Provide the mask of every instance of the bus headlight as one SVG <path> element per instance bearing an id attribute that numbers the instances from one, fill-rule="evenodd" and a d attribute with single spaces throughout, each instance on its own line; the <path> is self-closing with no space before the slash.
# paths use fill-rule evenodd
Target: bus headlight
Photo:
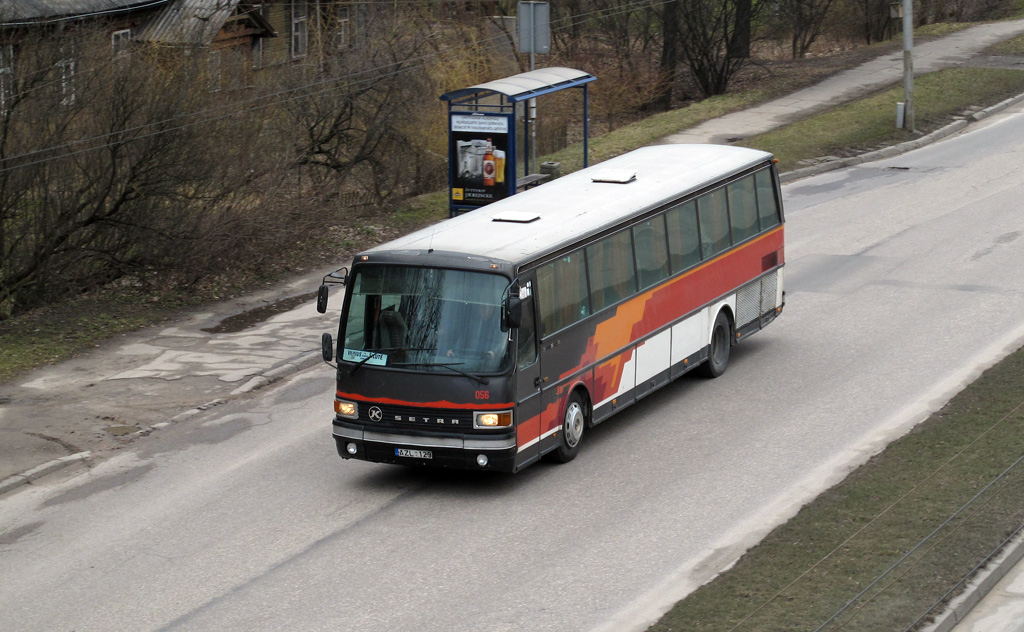
<path id="1" fill-rule="evenodd" d="M 358 419 L 358 408 L 356 403 L 351 401 L 336 399 L 334 403 L 335 413 L 341 417 L 352 419 Z"/>
<path id="2" fill-rule="evenodd" d="M 474 415 L 474 428 L 493 428 L 508 427 L 512 426 L 512 411 L 501 411 L 499 412 L 476 412 Z"/>

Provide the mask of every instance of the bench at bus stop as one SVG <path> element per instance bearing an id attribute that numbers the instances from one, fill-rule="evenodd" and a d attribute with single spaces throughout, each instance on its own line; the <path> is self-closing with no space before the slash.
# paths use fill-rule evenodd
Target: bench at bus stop
<path id="1" fill-rule="evenodd" d="M 520 177 L 516 179 L 516 189 L 518 193 L 527 189 L 535 187 L 551 179 L 552 174 L 548 173 L 540 173 L 536 174 L 531 174 Z"/>

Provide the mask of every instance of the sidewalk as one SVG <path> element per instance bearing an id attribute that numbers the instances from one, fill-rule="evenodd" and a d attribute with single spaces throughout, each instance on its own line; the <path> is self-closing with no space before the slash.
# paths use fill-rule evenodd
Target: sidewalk
<path id="1" fill-rule="evenodd" d="M 903 53 L 901 51 L 878 58 L 852 69 L 841 72 L 815 85 L 763 104 L 714 119 L 665 138 L 663 143 L 724 143 L 769 131 L 812 113 L 852 100 L 866 93 L 903 80 Z M 912 56 L 916 75 L 962 64 L 993 44 L 1024 33 L 1024 20 L 1011 21 L 977 25 L 945 37 L 915 45 Z M 895 122 L 895 103 L 892 116 Z"/>
<path id="2" fill-rule="evenodd" d="M 326 316 L 316 312 L 312 294 L 328 269 L 249 297 L 222 303 L 169 325 L 153 327 L 109 341 L 83 357 L 34 371 L 0 387 L 0 496 L 67 465 L 97 459 L 143 436 L 231 398 L 240 397 L 275 380 L 320 362 L 320 333 L 336 329 L 338 292 Z M 730 114 L 667 137 L 663 142 L 680 143 L 723 142 L 764 132 L 811 112 L 842 103 L 902 78 L 902 53 L 887 55 L 788 96 L 743 111 Z M 1024 33 L 1024 20 L 979 25 L 914 47 L 914 63 L 917 74 L 962 64 L 993 43 Z M 1024 567 L 1013 558 L 998 571 L 1008 576 L 1007 585 L 984 601 L 983 607 L 1005 614 L 999 622 L 989 617 L 977 625 L 964 623 L 957 632 L 1024 632 L 1024 606 Z M 223 330 L 229 319 L 247 313 L 252 317 L 248 326 Z M 270 306 L 289 307 L 269 317 L 253 310 Z M 977 602 L 989 589 L 974 589 L 967 598 Z M 963 615 L 944 615 L 950 630 Z M 330 412 L 330 392 L 325 393 L 325 416 Z"/>
<path id="3" fill-rule="evenodd" d="M 300 277 L 271 290 L 218 304 L 169 324 L 157 325 L 107 341 L 94 351 L 74 359 L 34 371 L 0 387 L 0 495 L 74 462 L 100 458 L 145 434 L 224 401 L 239 396 L 320 361 L 320 334 L 335 329 L 340 303 L 335 295 L 334 310 L 322 315 L 316 311 L 314 293 L 324 273 L 320 272 Z"/>

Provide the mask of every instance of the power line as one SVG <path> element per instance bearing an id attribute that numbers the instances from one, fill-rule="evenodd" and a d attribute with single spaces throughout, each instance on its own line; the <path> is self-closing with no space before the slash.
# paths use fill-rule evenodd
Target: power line
<path id="1" fill-rule="evenodd" d="M 75 21 L 102 16 L 128 13 L 168 3 L 173 0 L 151 0 L 138 4 L 118 7 L 84 13 L 58 16 L 48 18 L 28 19 L 23 18 L 24 21 L 16 22 L 0 21 L 0 28 L 46 25 L 62 22 Z"/>
<path id="2" fill-rule="evenodd" d="M 343 87 L 336 84 L 341 82 L 349 86 L 373 82 L 425 67 L 427 62 L 449 53 L 468 49 L 475 45 L 494 43 L 508 37 L 503 33 L 473 43 L 454 46 L 417 57 L 326 78 L 245 100 L 228 103 L 203 110 L 186 113 L 169 118 L 82 139 L 75 139 L 62 144 L 30 151 L 4 158 L 7 163 L 90 143 L 102 143 L 60 154 L 0 168 L 0 173 L 41 164 L 50 161 L 108 147 L 114 144 L 101 142 L 114 136 L 143 132 L 127 141 L 146 139 L 150 137 L 253 112 L 280 102 L 319 95 Z M 616 16 L 638 9 L 651 9 L 677 0 L 634 0 L 623 4 L 574 15 L 554 21 L 551 31 L 560 31 L 604 17 Z M 364 1 L 358 4 L 387 6 L 391 0 Z M 400 0 L 409 3 L 433 3 L 429 0 Z M 326 88 L 313 92 L 302 92 L 322 85 Z M 173 123 L 186 118 L 194 119 L 179 125 Z M 374 74 L 395 67 L 399 69 L 382 74 Z M 161 128 L 145 134 L 146 128 Z M 400 67 L 411 62 L 415 64 L 404 68 Z M 223 114 L 217 114 L 224 110 L 231 110 Z"/>

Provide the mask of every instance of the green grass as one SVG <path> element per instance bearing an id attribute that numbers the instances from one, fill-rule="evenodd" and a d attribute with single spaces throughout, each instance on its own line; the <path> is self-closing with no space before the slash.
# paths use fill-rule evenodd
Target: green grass
<path id="1" fill-rule="evenodd" d="M 0 382 L 6 381 L 26 370 L 68 359 L 78 352 L 96 346 L 102 341 L 118 334 L 133 331 L 167 317 L 170 312 L 166 307 L 158 308 L 148 305 L 143 297 L 123 295 L 119 298 L 111 298 L 110 293 L 90 297 L 71 299 L 61 304 L 37 310 L 24 316 L 0 322 Z"/>
<path id="2" fill-rule="evenodd" d="M 985 51 L 987 54 L 1000 55 L 1024 55 L 1024 34 L 1001 42 L 990 47 Z"/>
<path id="3" fill-rule="evenodd" d="M 768 97 L 766 91 L 752 90 L 741 93 L 717 96 L 674 110 L 657 114 L 589 140 L 590 163 L 595 164 L 637 148 L 651 144 L 665 137 L 708 120 L 763 102 Z M 542 157 L 540 161 L 557 161 L 561 163 L 563 174 L 582 169 L 583 144 L 579 143 L 552 154 Z"/>
<path id="4" fill-rule="evenodd" d="M 1019 464 L 1000 480 L 1001 473 L 1024 457 L 1024 348 L 984 374 L 935 415 L 804 508 L 793 519 L 770 534 L 726 572 L 676 605 L 650 631 L 813 631 L 850 604 L 826 629 L 853 632 L 906 631 L 1024 523 L 1024 464 Z"/>
<path id="5" fill-rule="evenodd" d="M 396 212 L 396 218 L 402 227 L 411 230 L 446 218 L 449 211 L 448 190 L 420 195 L 411 199 L 400 205 Z"/>
<path id="6" fill-rule="evenodd" d="M 915 135 L 895 127 L 896 103 L 903 100 L 903 89 L 900 85 L 779 129 L 744 140 L 740 144 L 769 151 L 779 159 L 780 169 L 785 171 L 799 167 L 801 162 L 816 157 L 857 153 L 914 139 Z M 961 113 L 970 107 L 985 107 L 1024 92 L 1024 71 L 993 68 L 951 68 L 915 78 L 914 86 L 916 125 L 919 130 L 932 130 L 950 122 L 953 116 Z"/>

